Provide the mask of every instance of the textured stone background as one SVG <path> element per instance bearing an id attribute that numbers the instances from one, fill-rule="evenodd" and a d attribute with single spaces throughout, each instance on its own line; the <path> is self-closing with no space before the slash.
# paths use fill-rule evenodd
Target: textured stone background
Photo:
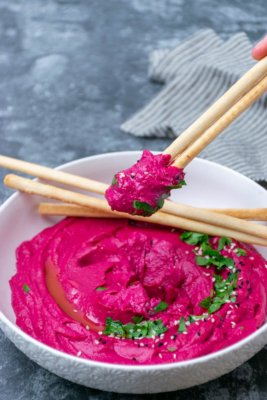
<path id="1" fill-rule="evenodd" d="M 267 31 L 266 0 L 150 0 L 0 0 L 0 125 L 1 153 L 53 166 L 88 155 L 118 150 L 148 148 L 160 150 L 167 145 L 168 140 L 134 138 L 121 133 L 119 129 L 120 123 L 137 110 L 159 90 L 160 86 L 147 82 L 148 53 L 156 47 L 173 46 L 180 40 L 199 29 L 207 27 L 214 28 L 224 39 L 239 31 L 245 31 L 254 42 Z M 72 384 L 49 373 L 30 361 L 21 353 L 0 333 L 0 400 L 78 400 L 92 399 L 96 400 L 173 399 L 223 400 L 234 399 L 258 400 L 267 398 L 267 349 L 263 350 L 251 360 L 227 376 L 195 388 L 170 394 L 140 396 L 119 395 L 92 390 Z M 9 191 L 1 187 L 0 194 L 1 202 L 9 195 Z"/>

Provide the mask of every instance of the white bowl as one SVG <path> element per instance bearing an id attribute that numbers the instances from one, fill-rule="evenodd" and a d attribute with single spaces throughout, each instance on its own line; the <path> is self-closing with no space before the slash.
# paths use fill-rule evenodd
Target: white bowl
<path id="1" fill-rule="evenodd" d="M 11 295 L 9 280 L 15 273 L 15 249 L 23 241 L 31 238 L 41 230 L 55 222 L 55 218 L 45 218 L 38 215 L 37 208 L 38 199 L 22 194 L 15 194 L 3 204 L 0 210 L 0 251 L 1 257 L 0 280 L 0 327 L 12 342 L 31 359 L 50 371 L 68 380 L 93 388 L 109 391 L 127 393 L 153 393 L 170 391 L 186 388 L 206 382 L 229 372 L 250 358 L 267 343 L 267 325 L 262 326 L 259 330 L 243 340 L 231 346 L 212 354 L 187 361 L 167 364 L 147 366 L 128 366 L 92 361 L 75 357 L 53 349 L 39 342 L 23 332 L 15 323 L 15 317 L 11 304 Z M 217 164 L 196 158 L 187 169 L 187 178 L 188 186 L 174 192 L 173 199 L 183 203 L 206 207 L 266 207 L 267 201 L 267 191 L 249 179 L 229 169 Z M 89 157 L 63 165 L 60 169 L 109 183 L 114 173 L 133 164 L 140 155 L 140 152 L 121 152 Z M 267 249 L 260 248 L 261 253 L 267 258 Z"/>

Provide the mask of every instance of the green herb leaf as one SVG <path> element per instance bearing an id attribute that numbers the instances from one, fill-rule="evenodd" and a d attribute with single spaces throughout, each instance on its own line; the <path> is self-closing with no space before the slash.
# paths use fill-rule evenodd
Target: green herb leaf
<path id="1" fill-rule="evenodd" d="M 105 335 L 109 335 L 117 337 L 122 337 L 130 339 L 150 338 L 154 336 L 158 336 L 163 333 L 167 331 L 167 329 L 163 324 L 161 320 L 149 320 L 134 324 L 135 323 L 129 323 L 123 325 L 121 321 L 116 321 L 109 317 L 106 320 L 106 324 L 105 329 L 103 333 Z"/>
<path id="2" fill-rule="evenodd" d="M 160 312 L 166 310 L 168 308 L 168 304 L 166 302 L 162 301 L 155 307 L 154 306 L 154 310 L 157 312 Z"/>
<path id="3" fill-rule="evenodd" d="M 137 324 L 141 322 L 144 318 L 143 316 L 133 316 L 132 318 L 133 322 Z"/>
<path id="4" fill-rule="evenodd" d="M 216 300 L 218 301 L 214 301 L 210 306 L 208 309 L 208 313 L 211 314 L 215 312 L 221 308 L 221 306 L 225 303 L 221 300 Z"/>
<path id="5" fill-rule="evenodd" d="M 199 305 L 203 308 L 208 309 L 212 303 L 212 299 L 209 295 L 208 297 L 204 298 L 200 303 Z"/>
<path id="6" fill-rule="evenodd" d="M 182 188 L 183 186 L 187 185 L 185 180 L 180 180 L 178 184 L 177 185 L 167 186 L 167 190 L 170 190 Z"/>
<path id="7" fill-rule="evenodd" d="M 143 215 L 145 216 L 149 216 L 156 212 L 158 209 L 157 207 L 153 208 L 151 205 L 146 202 L 143 202 L 136 200 L 133 201 L 133 206 L 136 210 L 140 210 L 143 211 Z"/>
<path id="8" fill-rule="evenodd" d="M 180 235 L 180 239 L 185 242 L 191 245 L 195 245 L 200 244 L 208 240 L 208 235 L 200 233 L 192 232 L 186 232 L 188 231 L 184 232 Z"/>
<path id="9" fill-rule="evenodd" d="M 232 241 L 230 238 L 226 237 L 221 237 L 219 240 L 218 247 L 218 251 L 222 251 L 221 250 L 225 248 L 223 247 L 230 245 Z"/>
<path id="10" fill-rule="evenodd" d="M 115 174 L 114 177 L 113 177 L 111 185 L 114 186 L 118 184 L 118 181 Z"/>
<path id="11" fill-rule="evenodd" d="M 107 287 L 103 286 L 100 286 L 95 289 L 97 291 L 103 291 L 107 290 Z"/>
<path id="12" fill-rule="evenodd" d="M 244 249 L 240 248 L 238 248 L 234 251 L 237 253 L 238 257 L 242 256 L 246 256 L 247 254 L 247 253 Z"/>
<path id="13" fill-rule="evenodd" d="M 29 293 L 30 291 L 30 287 L 26 284 L 24 284 L 23 287 L 24 292 Z"/>
<path id="14" fill-rule="evenodd" d="M 185 321 L 184 317 L 181 317 L 179 324 L 178 331 L 178 333 L 182 333 L 187 331 L 186 324 L 185 326 Z"/>

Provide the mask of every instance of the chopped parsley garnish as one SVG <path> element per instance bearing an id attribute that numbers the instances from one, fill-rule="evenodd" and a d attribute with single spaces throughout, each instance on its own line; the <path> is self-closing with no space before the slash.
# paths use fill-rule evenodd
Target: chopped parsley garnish
<path id="1" fill-rule="evenodd" d="M 162 301 L 155 307 L 154 306 L 154 310 L 157 312 L 160 312 L 166 310 L 168 308 L 168 304 L 166 302 Z"/>
<path id="2" fill-rule="evenodd" d="M 202 252 L 203 256 L 201 255 L 196 255 L 196 263 L 201 266 L 213 265 L 219 270 L 225 267 L 234 267 L 234 262 L 231 258 L 221 255 L 220 252 L 225 246 L 231 243 L 231 239 L 224 237 L 220 238 L 218 246 L 218 250 L 212 248 L 209 242 L 209 236 L 206 234 L 197 233 L 193 232 L 185 232 L 180 235 L 181 240 L 191 245 L 197 245 L 201 247 Z"/>
<path id="3" fill-rule="evenodd" d="M 118 181 L 115 175 L 113 176 L 115 177 L 113 177 L 111 185 L 114 186 L 118 184 Z"/>
<path id="4" fill-rule="evenodd" d="M 103 291 L 107 290 L 107 287 L 103 286 L 100 286 L 95 289 L 97 291 Z"/>
<path id="5" fill-rule="evenodd" d="M 181 240 L 191 245 L 198 245 L 202 243 L 207 241 L 209 237 L 208 236 L 207 234 L 198 233 L 194 232 L 190 232 L 184 231 L 180 236 Z"/>
<path id="6" fill-rule="evenodd" d="M 219 240 L 218 247 L 218 251 L 220 251 L 224 249 L 224 247 L 229 245 L 233 242 L 232 241 L 230 238 L 226 237 L 221 237 Z"/>
<path id="7" fill-rule="evenodd" d="M 170 186 L 167 186 L 167 190 L 170 190 L 182 188 L 183 186 L 187 185 L 185 180 L 180 180 L 178 184 Z"/>
<path id="8" fill-rule="evenodd" d="M 132 319 L 135 324 L 136 322 L 136 324 L 141 322 L 144 318 L 143 316 L 133 316 Z"/>
<path id="9" fill-rule="evenodd" d="M 133 202 L 133 206 L 136 210 L 140 210 L 143 211 L 143 215 L 145 216 L 149 216 L 156 212 L 159 208 L 157 207 L 153 208 L 151 205 L 146 202 L 142 202 L 138 200 L 134 200 Z"/>
<path id="10" fill-rule="evenodd" d="M 246 256 L 247 254 L 247 253 L 244 249 L 240 248 L 238 248 L 234 251 L 237 253 L 238 257 L 242 256 Z"/>
<path id="11" fill-rule="evenodd" d="M 178 333 L 182 333 L 187 331 L 186 324 L 185 326 L 185 321 L 184 317 L 181 317 L 180 320 L 178 328 Z"/>
<path id="12" fill-rule="evenodd" d="M 24 292 L 29 293 L 30 291 L 30 287 L 26 284 L 24 284 L 23 287 Z"/>
<path id="13" fill-rule="evenodd" d="M 204 299 L 200 302 L 200 306 L 208 310 L 208 313 L 211 314 L 215 312 L 221 308 L 224 304 L 230 301 L 235 303 L 236 298 L 233 293 L 237 285 L 238 273 L 230 273 L 227 279 L 223 279 L 221 275 L 214 275 L 215 280 L 214 287 L 214 292 L 213 296 L 209 296 Z"/>
<path id="14" fill-rule="evenodd" d="M 135 324 L 131 323 L 124 324 L 120 321 L 111 319 L 109 316 L 106 320 L 106 325 L 105 329 L 103 333 L 105 335 L 111 336 L 131 339 L 152 338 L 161 334 L 167 331 L 167 328 L 163 324 L 161 320 L 148 320 L 140 322 Z"/>
<path id="15" fill-rule="evenodd" d="M 194 232 L 185 232 L 179 237 L 185 242 L 191 245 L 198 246 L 200 247 L 200 251 L 196 256 L 195 260 L 198 265 L 203 266 L 207 266 L 214 265 L 219 272 L 224 268 L 227 268 L 232 271 L 225 280 L 221 275 L 214 275 L 215 282 L 214 283 L 214 287 L 209 296 L 205 298 L 200 302 L 200 306 L 208 311 L 209 315 L 220 309 L 226 302 L 236 302 L 235 290 L 237 285 L 238 273 L 235 268 L 236 266 L 234 261 L 232 258 L 224 256 L 219 252 L 232 243 L 231 238 L 223 237 L 219 239 L 217 250 L 212 247 L 209 241 L 210 237 L 208 235 Z M 238 256 L 247 254 L 243 249 L 237 249 L 236 252 Z M 187 320 L 191 323 L 196 321 L 193 316 L 189 316 Z"/>
<path id="16" fill-rule="evenodd" d="M 205 318 L 205 315 L 189 315 L 188 317 L 188 321 L 191 323 L 193 323 L 197 321 L 202 320 Z"/>

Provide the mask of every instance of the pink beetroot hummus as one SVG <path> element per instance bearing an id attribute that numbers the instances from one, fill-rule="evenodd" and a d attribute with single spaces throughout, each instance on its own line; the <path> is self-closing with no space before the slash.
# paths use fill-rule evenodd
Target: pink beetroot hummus
<path id="1" fill-rule="evenodd" d="M 183 170 L 170 165 L 171 160 L 171 156 L 167 154 L 162 154 L 154 155 L 147 150 L 144 150 L 141 159 L 136 162 L 133 166 L 116 174 L 111 185 L 107 190 L 105 194 L 107 201 L 113 210 L 139 215 L 148 216 L 154 213 L 162 207 L 165 199 L 169 197 L 171 189 L 180 188 L 185 184 Z"/>
<path id="2" fill-rule="evenodd" d="M 240 340 L 253 332 L 264 323 L 266 314 L 267 263 L 252 246 L 244 245 L 233 240 L 191 233 L 124 220 L 67 218 L 40 233 L 31 240 L 21 244 L 17 250 L 17 274 L 11 279 L 12 299 L 18 326 L 29 335 L 54 348 L 79 357 L 111 363 L 130 364 L 149 364 L 166 363 L 194 358 L 219 350 Z"/>

